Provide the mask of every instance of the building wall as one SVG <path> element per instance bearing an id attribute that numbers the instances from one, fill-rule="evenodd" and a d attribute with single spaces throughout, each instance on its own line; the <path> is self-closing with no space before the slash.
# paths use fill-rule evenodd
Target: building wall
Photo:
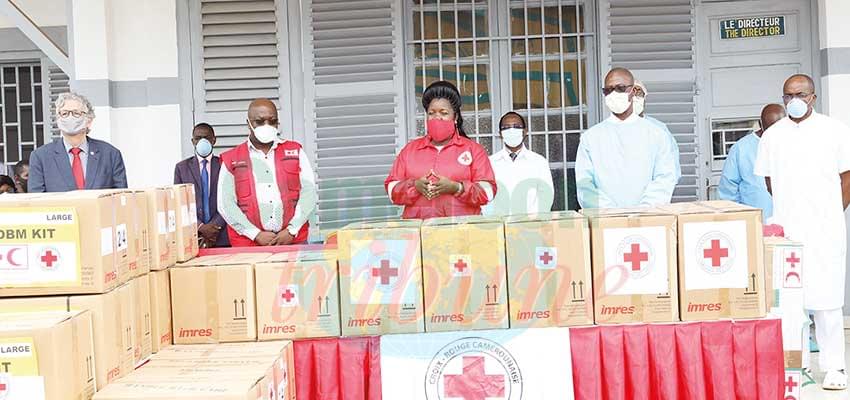
<path id="1" fill-rule="evenodd" d="M 822 112 L 839 119 L 850 127 L 850 99 L 847 95 L 850 91 L 850 24 L 846 24 L 850 16 L 850 2 L 843 0 L 818 0 L 821 69 L 820 74 L 821 91 L 819 96 Z M 845 283 L 845 305 L 850 304 L 850 274 L 846 274 Z M 848 212 L 845 219 L 850 227 L 850 212 Z M 845 315 L 850 315 L 850 307 L 844 307 Z M 848 247 L 850 247 L 850 235 L 848 235 Z M 848 264 L 850 264 L 850 253 L 848 253 Z"/>
<path id="2" fill-rule="evenodd" d="M 72 0 L 70 12 L 71 58 L 74 70 L 72 89 L 89 97 L 98 113 L 90 135 L 109 141 L 122 151 L 130 187 L 139 187 L 167 184 L 172 181 L 174 165 L 181 159 L 181 148 L 177 37 L 176 0 Z"/>

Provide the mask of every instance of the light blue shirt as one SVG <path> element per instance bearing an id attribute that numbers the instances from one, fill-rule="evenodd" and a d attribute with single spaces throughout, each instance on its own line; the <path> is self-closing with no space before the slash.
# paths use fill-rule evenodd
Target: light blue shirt
<path id="1" fill-rule="evenodd" d="M 751 133 L 736 142 L 730 149 L 724 164 L 719 186 L 719 198 L 763 209 L 764 220 L 772 216 L 772 198 L 767 190 L 765 179 L 754 174 L 755 161 L 757 156 L 760 139 L 755 133 Z"/>
<path id="2" fill-rule="evenodd" d="M 645 119 L 633 114 L 623 122 L 613 115 L 588 130 L 582 135 L 577 153 L 575 170 L 578 200 L 582 208 L 615 208 L 669 204 L 678 178 L 673 144 L 669 139 L 669 134 Z"/>
<path id="3" fill-rule="evenodd" d="M 678 145 L 674 137 L 665 124 L 659 120 L 655 118 L 645 114 L 643 118 L 652 123 L 665 131 L 668 136 L 672 146 L 673 150 L 677 183 L 681 176 L 681 168 L 680 163 L 679 150 Z"/>
<path id="4" fill-rule="evenodd" d="M 89 145 L 87 139 L 84 138 L 78 147 L 81 149 L 80 156 L 83 172 L 83 176 L 86 177 L 87 167 L 87 161 L 89 153 Z M 73 166 L 73 154 L 71 153 L 72 145 L 70 144 L 63 137 L 63 143 L 71 165 Z"/>

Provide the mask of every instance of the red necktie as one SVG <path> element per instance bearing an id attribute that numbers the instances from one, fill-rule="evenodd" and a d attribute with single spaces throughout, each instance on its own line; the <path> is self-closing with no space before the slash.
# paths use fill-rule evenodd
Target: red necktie
<path id="1" fill-rule="evenodd" d="M 77 189 L 85 189 L 85 179 L 80 154 L 82 150 L 79 148 L 73 148 L 69 151 L 73 154 L 72 168 L 72 172 L 76 183 Z"/>

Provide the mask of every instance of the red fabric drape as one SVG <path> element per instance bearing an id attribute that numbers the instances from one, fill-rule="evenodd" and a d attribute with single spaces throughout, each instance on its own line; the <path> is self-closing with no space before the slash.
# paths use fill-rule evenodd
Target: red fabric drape
<path id="1" fill-rule="evenodd" d="M 771 400 L 782 399 L 784 371 L 780 320 L 774 319 L 744 321 L 726 321 L 648 325 L 599 326 L 571 329 L 572 367 L 576 400 L 641 400 L 645 399 L 682 400 L 698 399 Z M 299 399 L 320 400 L 381 400 L 380 355 L 380 337 L 338 338 L 295 341 L 297 395 Z"/>

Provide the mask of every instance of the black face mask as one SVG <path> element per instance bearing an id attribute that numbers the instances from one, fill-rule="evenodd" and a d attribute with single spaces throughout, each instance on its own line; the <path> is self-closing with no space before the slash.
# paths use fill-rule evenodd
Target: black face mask
<path id="1" fill-rule="evenodd" d="M 28 183 L 28 180 L 20 179 L 18 179 L 19 186 L 19 193 L 27 193 L 28 191 L 27 187 Z"/>

